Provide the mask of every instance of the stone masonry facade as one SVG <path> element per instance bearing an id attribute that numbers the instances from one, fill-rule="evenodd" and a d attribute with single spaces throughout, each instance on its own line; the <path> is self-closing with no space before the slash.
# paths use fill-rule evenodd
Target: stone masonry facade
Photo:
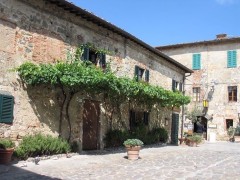
<path id="1" fill-rule="evenodd" d="M 149 69 L 150 75 L 150 84 L 158 85 L 170 90 L 172 87 L 172 79 L 182 83 L 185 72 L 186 71 L 135 42 L 81 17 L 71 13 L 56 5 L 47 1 L 41 0 L 0 0 L 0 65 L 1 69 L 0 76 L 0 90 L 5 91 L 14 96 L 14 117 L 13 124 L 0 124 L 0 138 L 10 138 L 17 142 L 27 135 L 39 132 L 46 134 L 58 135 L 59 116 L 60 108 L 57 102 L 58 96 L 60 90 L 55 87 L 44 86 L 32 87 L 27 88 L 21 81 L 17 73 L 9 71 L 27 61 L 38 63 L 53 63 L 59 60 L 66 60 L 69 53 L 73 52 L 79 44 L 84 44 L 89 42 L 102 49 L 106 49 L 114 54 L 107 55 L 106 59 L 117 76 L 125 76 L 133 78 L 135 64 L 143 69 Z M 107 111 L 101 95 L 97 95 L 94 97 L 89 97 L 85 94 L 79 93 L 73 97 L 70 106 L 70 115 L 72 126 L 72 141 L 75 140 L 81 145 L 82 137 L 82 115 L 84 100 L 89 99 L 95 100 L 100 102 L 100 132 L 99 145 L 101 149 L 104 147 L 103 139 L 105 134 L 109 128 L 109 122 L 107 116 L 110 112 Z M 151 110 L 149 127 L 158 126 L 164 126 L 170 133 L 171 129 L 171 123 L 165 126 L 164 122 L 166 118 L 171 120 L 172 110 L 156 107 Z M 114 123 L 114 127 L 124 127 L 129 128 L 129 107 L 145 110 L 145 107 L 131 105 L 127 104 L 120 104 L 120 114 L 113 114 Z M 67 138 L 69 128 L 67 123 L 63 122 L 63 135 Z"/>
<path id="2" fill-rule="evenodd" d="M 209 100 L 209 106 L 207 110 L 207 115 L 208 119 L 207 124 L 207 136 L 209 141 L 211 134 L 215 134 L 217 140 L 227 140 L 228 136 L 227 131 L 230 125 L 235 127 L 239 124 L 240 103 L 239 99 L 240 77 L 239 72 L 240 46 L 240 37 L 228 37 L 223 34 L 223 37 L 219 36 L 214 40 L 191 43 L 171 45 L 167 46 L 157 47 L 157 49 L 175 59 L 179 62 L 188 67 L 193 69 L 193 54 L 201 54 L 201 66 L 199 70 L 194 70 L 194 74 L 186 79 L 186 95 L 192 96 L 192 100 L 187 108 L 190 112 L 195 106 L 203 110 L 203 100 Z M 236 67 L 228 67 L 228 51 L 236 51 Z M 229 101 L 229 92 L 228 87 L 235 86 L 237 87 L 237 101 Z M 200 87 L 200 101 L 195 101 L 193 90 L 194 87 Z"/>

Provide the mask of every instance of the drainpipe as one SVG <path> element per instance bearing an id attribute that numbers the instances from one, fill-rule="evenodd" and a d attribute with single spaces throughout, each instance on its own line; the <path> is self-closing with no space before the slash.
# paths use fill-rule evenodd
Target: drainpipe
<path id="1" fill-rule="evenodd" d="M 184 124 L 184 119 L 185 109 L 183 104 L 182 106 L 182 115 L 181 130 L 181 138 L 183 138 L 183 134 Z M 185 83 L 186 77 L 192 76 L 190 75 L 193 73 L 191 73 L 187 75 L 184 74 L 183 81 L 183 96 L 185 96 Z"/>

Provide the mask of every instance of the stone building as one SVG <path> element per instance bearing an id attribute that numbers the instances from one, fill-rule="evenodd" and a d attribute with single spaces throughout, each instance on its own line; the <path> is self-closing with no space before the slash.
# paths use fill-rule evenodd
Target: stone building
<path id="1" fill-rule="evenodd" d="M 0 77 L 0 112 L 4 111 L 1 105 L 5 103 L 8 109 L 5 117 L 0 113 L 0 138 L 9 137 L 17 142 L 27 135 L 39 132 L 46 134 L 59 135 L 59 114 L 60 108 L 58 103 L 59 97 L 59 88 L 42 85 L 37 87 L 26 87 L 19 78 L 18 74 L 9 70 L 19 66 L 26 61 L 30 61 L 36 63 L 53 63 L 59 60 L 66 60 L 68 55 L 76 49 L 79 45 L 83 44 L 90 43 L 99 48 L 112 52 L 111 55 L 106 55 L 105 59 L 106 63 L 110 63 L 112 71 L 119 77 L 126 76 L 132 79 L 137 73 L 142 80 L 149 81 L 150 84 L 161 86 L 167 89 L 172 90 L 172 81 L 182 83 L 186 73 L 191 73 L 191 70 L 155 49 L 127 32 L 100 18 L 64 0 L 1 0 L 0 5 L 0 64 L 1 68 Z M 150 128 L 157 126 L 163 126 L 170 132 L 175 128 L 175 133 L 178 133 L 177 127 L 171 126 L 172 112 L 176 122 L 178 122 L 178 113 L 174 113 L 171 109 L 157 107 L 150 109 L 139 105 L 137 106 L 130 103 L 120 104 L 118 111 L 113 114 L 108 110 L 102 96 L 97 94 L 92 96 L 82 93 L 77 93 L 73 98 L 70 104 L 71 134 L 71 141 L 76 141 L 79 145 L 81 149 L 100 149 L 104 148 L 104 136 L 108 129 L 113 128 L 125 128 L 129 129 L 130 123 L 129 113 L 132 112 L 142 120 L 147 120 L 147 125 Z M 63 122 L 63 126 L 62 133 L 63 137 L 69 137 L 69 126 L 67 122 Z M 87 57 L 94 55 L 94 52 L 88 52 Z M 95 109 L 94 113 L 90 109 Z M 92 133 L 91 137 L 88 135 Z"/>
<path id="2" fill-rule="evenodd" d="M 170 45 L 157 47 L 155 48 L 195 71 L 193 75 L 187 78 L 186 83 L 186 95 L 192 96 L 192 102 L 188 105 L 187 110 L 190 114 L 195 112 L 195 115 L 198 116 L 207 131 L 207 139 L 215 141 L 213 139 L 222 140 L 228 138 L 227 131 L 230 126 L 236 127 L 239 122 L 240 116 L 239 90 L 240 86 L 239 64 L 240 54 L 240 37 L 229 37 L 225 34 L 218 34 L 215 40 L 204 41 L 189 43 Z M 203 107 L 203 101 L 208 103 L 208 107 Z M 195 123 L 195 132 L 197 128 Z"/>

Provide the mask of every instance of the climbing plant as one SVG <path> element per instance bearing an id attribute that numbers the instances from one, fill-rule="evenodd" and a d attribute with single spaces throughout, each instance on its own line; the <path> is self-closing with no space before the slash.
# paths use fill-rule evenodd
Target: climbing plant
<path id="1" fill-rule="evenodd" d="M 150 84 L 138 82 L 126 77 L 116 77 L 113 73 L 109 72 L 103 72 L 102 69 L 98 68 L 93 65 L 87 65 L 84 63 L 75 61 L 71 63 L 65 62 L 58 62 L 54 64 L 34 64 L 30 62 L 27 62 L 18 67 L 17 70 L 20 76 L 25 83 L 29 85 L 46 84 L 61 85 L 68 89 L 72 92 L 85 91 L 95 93 L 100 93 L 104 92 L 110 96 L 114 96 L 120 98 L 127 99 L 149 103 L 154 103 L 161 102 L 161 106 L 180 106 L 184 104 L 188 104 L 190 102 L 190 98 L 187 96 L 183 96 L 181 92 L 174 92 L 167 90 L 163 89 L 162 87 L 150 85 Z"/>
<path id="2" fill-rule="evenodd" d="M 69 119 L 68 110 L 70 102 L 74 94 L 80 91 L 88 93 L 103 93 L 105 97 L 110 99 L 117 104 L 126 101 L 131 101 L 144 103 L 151 106 L 157 103 L 165 107 L 179 106 L 190 103 L 190 99 L 188 96 L 184 96 L 181 92 L 175 92 L 163 89 L 162 87 L 152 85 L 142 82 L 138 82 L 132 79 L 125 77 L 118 77 L 109 70 L 104 72 L 101 68 L 97 67 L 86 61 L 78 61 L 83 51 L 84 46 L 81 46 L 75 53 L 74 59 L 66 61 L 60 61 L 53 64 L 35 64 L 30 62 L 26 62 L 18 67 L 16 70 L 23 81 L 28 85 L 49 84 L 60 87 L 64 98 L 61 102 L 61 110 L 59 128 L 59 133 L 61 136 L 61 127 L 63 118 L 63 114 L 66 114 L 66 118 L 68 122 L 70 131 L 69 136 L 69 141 L 71 137 L 71 124 Z M 101 51 L 101 53 L 106 53 L 108 52 Z"/>
<path id="3" fill-rule="evenodd" d="M 196 106 L 194 106 L 194 107 L 191 111 L 187 111 L 187 116 L 186 117 L 192 121 L 194 123 L 195 123 L 200 120 L 198 118 L 201 114 L 202 116 L 202 110 Z"/>

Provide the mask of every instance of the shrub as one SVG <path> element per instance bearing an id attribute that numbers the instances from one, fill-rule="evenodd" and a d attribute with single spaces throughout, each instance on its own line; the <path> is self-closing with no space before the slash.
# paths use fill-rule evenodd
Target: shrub
<path id="1" fill-rule="evenodd" d="M 1 139 L 0 142 L 0 149 L 3 149 L 14 148 L 15 146 L 14 142 L 8 139 Z"/>
<path id="2" fill-rule="evenodd" d="M 134 128 L 129 134 L 129 139 L 140 139 L 146 144 L 150 144 L 153 142 L 148 142 L 152 139 L 148 136 L 150 135 L 149 132 L 149 131 L 146 125 L 142 124 L 140 124 L 140 125 Z"/>
<path id="3" fill-rule="evenodd" d="M 235 132 L 234 135 L 239 136 L 240 136 L 240 126 L 238 126 L 235 128 Z"/>
<path id="4" fill-rule="evenodd" d="M 196 142 L 198 144 L 202 142 L 202 136 L 198 135 L 193 135 L 188 137 L 187 136 L 187 140 L 192 142 Z"/>
<path id="5" fill-rule="evenodd" d="M 128 137 L 129 139 L 129 133 L 127 131 L 115 130 L 109 130 L 106 134 L 104 141 L 105 141 L 106 147 L 117 147 L 122 146 L 122 145 L 125 139 L 126 140 Z"/>
<path id="6" fill-rule="evenodd" d="M 45 136 L 45 135 L 38 134 L 34 136 L 31 135 L 24 137 L 22 141 L 15 151 L 15 156 L 16 156 L 21 159 L 26 159 L 29 157 L 33 157 L 39 155 L 39 156 L 44 155 L 49 155 L 63 153 L 69 152 L 71 150 L 70 146 L 67 141 L 64 140 L 60 138 L 50 136 L 50 135 Z"/>
<path id="7" fill-rule="evenodd" d="M 168 133 L 166 129 L 162 127 L 158 128 L 153 128 L 151 132 L 151 135 L 152 133 L 156 144 L 156 142 L 161 142 L 166 143 L 168 139 Z"/>
<path id="8" fill-rule="evenodd" d="M 166 143 L 168 139 L 168 133 L 166 129 L 162 127 L 158 128 L 155 128 L 149 131 L 147 126 L 143 125 L 141 125 L 137 127 L 132 131 L 130 132 L 131 131 L 112 130 L 108 131 L 108 132 L 105 137 L 106 148 L 107 147 L 117 147 L 122 146 L 123 142 L 127 139 L 141 139 L 144 144 L 152 144 L 162 142 Z"/>
<path id="9" fill-rule="evenodd" d="M 143 146 L 144 143 L 140 140 L 138 139 L 126 139 L 128 140 L 124 141 L 123 145 L 124 143 L 124 146 L 131 146 L 129 147 L 138 146 Z"/>

